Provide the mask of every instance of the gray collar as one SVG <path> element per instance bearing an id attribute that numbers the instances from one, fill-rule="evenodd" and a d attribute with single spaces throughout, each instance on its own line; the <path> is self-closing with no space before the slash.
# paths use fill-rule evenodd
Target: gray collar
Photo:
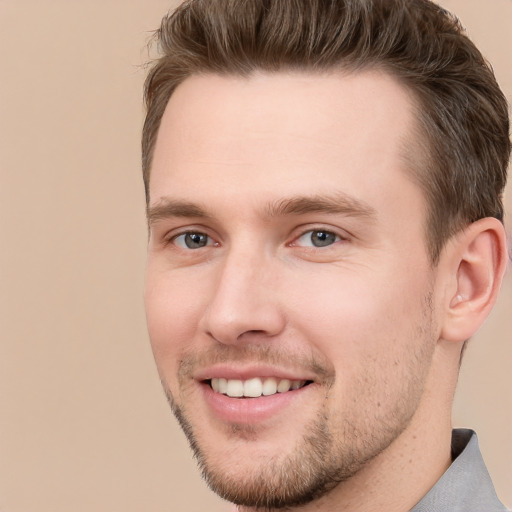
<path id="1" fill-rule="evenodd" d="M 479 449 L 477 436 L 472 430 L 462 429 L 455 429 L 452 434 L 452 464 L 435 485 L 410 512 L 507 512 L 507 510 L 497 497 L 493 485 Z"/>

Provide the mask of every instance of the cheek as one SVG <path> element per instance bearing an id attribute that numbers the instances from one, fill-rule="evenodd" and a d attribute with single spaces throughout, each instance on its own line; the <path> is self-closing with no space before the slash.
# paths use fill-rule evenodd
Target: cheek
<path id="1" fill-rule="evenodd" d="M 429 313 L 425 308 L 425 299 L 428 294 L 428 283 L 424 282 L 422 286 L 412 286 L 408 280 L 397 278 L 389 283 L 386 279 L 379 280 L 374 273 L 372 279 L 358 277 L 324 280 L 326 284 L 321 294 L 317 287 L 308 287 L 303 294 L 301 315 L 296 315 L 296 328 L 312 346 L 332 363 L 335 371 L 335 385 L 331 391 L 331 418 L 348 418 L 356 429 L 364 429 L 365 418 L 383 425 L 394 425 L 395 418 L 409 415 L 413 409 L 404 408 L 403 404 L 414 408 L 418 402 L 428 369 L 433 342 Z"/>
<path id="2" fill-rule="evenodd" d="M 393 363 L 403 350 L 405 344 L 411 344 L 418 336 L 418 328 L 425 320 L 425 298 L 428 290 L 426 281 L 420 283 L 400 272 L 377 273 L 365 268 L 363 272 L 332 273 L 328 276 L 315 276 L 301 283 L 308 283 L 295 293 L 290 302 L 289 316 L 296 325 L 317 348 L 340 366 L 344 373 L 355 374 L 359 365 L 368 358 L 378 357 L 382 360 Z M 290 282 L 289 290 L 293 289 Z"/>
<path id="3" fill-rule="evenodd" d="M 179 279 L 163 273 L 153 273 L 149 269 L 146 276 L 145 294 L 144 298 L 148 330 L 152 349 L 160 376 L 168 381 L 175 375 L 178 363 L 185 350 L 190 349 L 191 344 L 194 339 L 200 317 L 201 304 L 200 299 L 202 295 L 200 290 L 190 284 L 190 280 L 183 282 Z"/>

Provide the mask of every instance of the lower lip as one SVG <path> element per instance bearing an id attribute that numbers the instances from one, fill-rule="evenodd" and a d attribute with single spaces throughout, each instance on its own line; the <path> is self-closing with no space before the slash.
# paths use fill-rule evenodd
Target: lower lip
<path id="1" fill-rule="evenodd" d="M 205 401 L 216 417 L 228 423 L 244 424 L 248 425 L 265 421 L 279 414 L 296 402 L 299 401 L 312 385 L 311 384 L 299 389 L 283 393 L 278 393 L 268 396 L 263 396 L 256 398 L 232 398 L 214 391 L 209 384 L 202 382 L 200 384 Z"/>

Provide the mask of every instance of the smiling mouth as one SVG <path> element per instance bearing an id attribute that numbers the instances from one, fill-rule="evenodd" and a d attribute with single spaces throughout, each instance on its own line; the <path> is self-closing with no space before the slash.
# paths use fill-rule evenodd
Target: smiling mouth
<path id="1" fill-rule="evenodd" d="M 212 388 L 214 392 L 225 395 L 231 398 L 257 398 L 263 396 L 270 396 L 279 393 L 284 393 L 300 389 L 312 383 L 312 381 L 306 380 L 300 380 L 278 379 L 270 377 L 265 379 L 259 378 L 253 378 L 246 380 L 215 378 L 205 381 Z"/>

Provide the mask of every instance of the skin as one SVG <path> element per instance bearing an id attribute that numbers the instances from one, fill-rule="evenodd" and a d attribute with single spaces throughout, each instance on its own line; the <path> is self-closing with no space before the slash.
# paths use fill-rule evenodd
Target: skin
<path id="1" fill-rule="evenodd" d="M 205 75 L 188 78 L 172 95 L 160 127 L 151 174 L 149 214 L 150 235 L 145 296 L 149 333 L 161 381 L 214 490 L 247 510 L 284 507 L 288 510 L 410 510 L 450 465 L 450 407 L 456 381 L 462 341 L 475 330 L 492 305 L 496 287 L 484 283 L 485 266 L 492 257 L 496 276 L 503 272 L 501 231 L 491 219 L 448 244 L 436 268 L 432 267 L 425 244 L 426 203 L 421 191 L 410 178 L 402 148 L 414 143 L 413 101 L 405 89 L 385 74 L 369 70 L 361 73 L 312 75 L 301 73 L 260 74 L 245 78 Z M 215 410 L 206 379 L 222 376 L 283 376 L 311 382 L 302 389 L 273 399 L 280 406 L 261 416 L 258 399 L 235 399 L 236 414 L 224 402 Z M 188 248 L 189 232 L 205 237 L 206 246 Z M 472 303 L 473 325 L 467 321 L 473 298 L 480 297 L 480 310 Z M 319 230 L 330 240 L 323 246 L 315 246 Z M 470 249 L 481 258 L 468 258 Z"/>

